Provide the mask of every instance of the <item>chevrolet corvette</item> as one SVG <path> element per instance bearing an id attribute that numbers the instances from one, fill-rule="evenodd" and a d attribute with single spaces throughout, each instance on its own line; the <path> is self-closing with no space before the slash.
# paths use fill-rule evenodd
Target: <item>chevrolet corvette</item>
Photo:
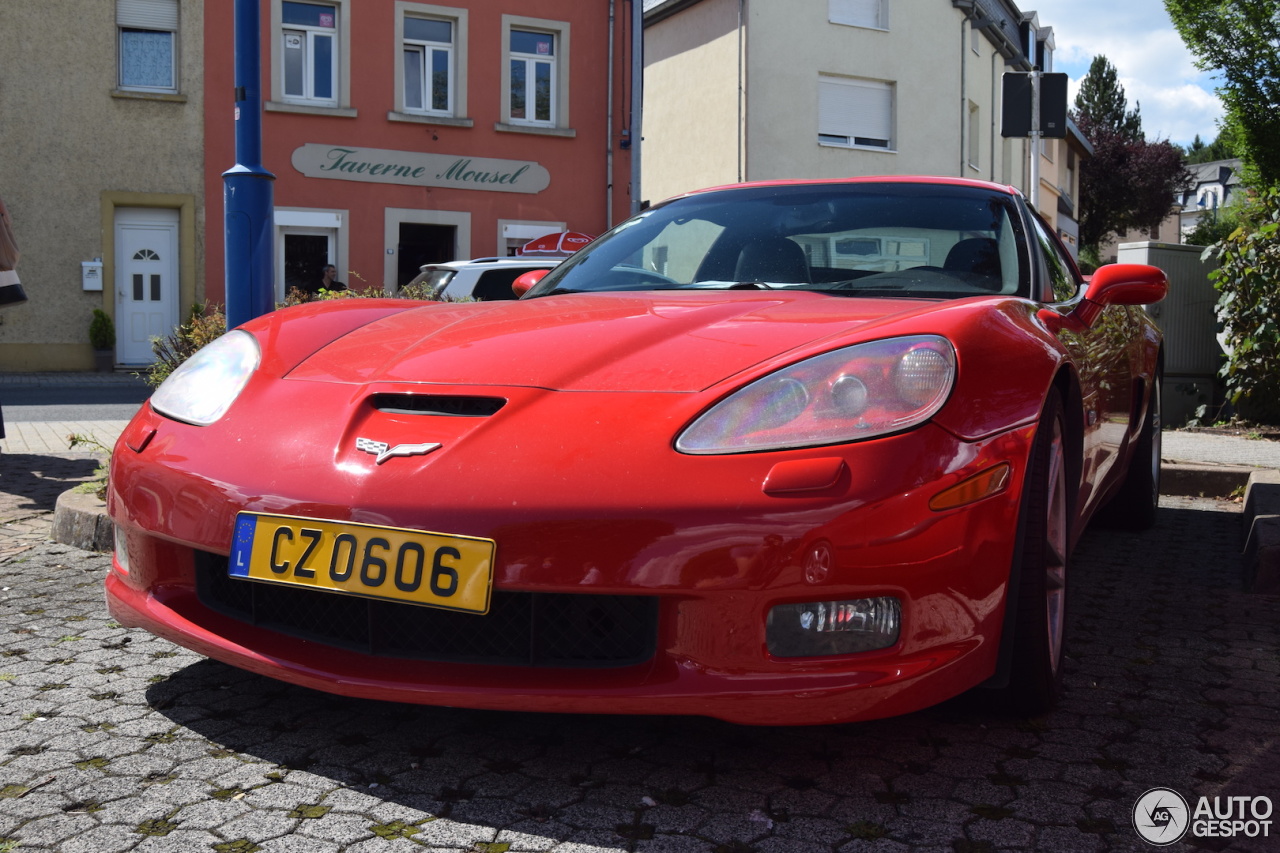
<path id="1" fill-rule="evenodd" d="M 390 298 L 333 300 L 277 310 L 228 332 L 179 366 L 126 428 L 112 454 L 108 500 L 117 542 L 105 589 L 112 616 L 227 664 L 314 689 L 358 697 L 467 708 L 586 713 L 707 715 L 742 724 L 830 724 L 912 712 L 981 686 L 1025 714 L 1048 711 L 1061 694 L 1071 550 L 1094 518 L 1139 528 L 1154 522 L 1159 496 L 1162 337 L 1141 306 L 1164 298 L 1168 281 L 1154 266 L 1111 264 L 1084 278 L 1052 227 L 1013 188 L 958 179 L 900 177 L 753 183 L 692 192 L 644 210 L 555 267 L 518 278 L 519 300 L 439 303 Z"/>

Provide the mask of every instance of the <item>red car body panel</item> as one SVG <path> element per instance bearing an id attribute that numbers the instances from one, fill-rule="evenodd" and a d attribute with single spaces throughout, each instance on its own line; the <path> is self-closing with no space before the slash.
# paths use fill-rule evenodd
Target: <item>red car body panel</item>
<path id="1" fill-rule="evenodd" d="M 416 305 L 399 300 L 357 300 L 278 311 L 244 326 L 262 345 L 263 361 L 225 416 L 207 427 L 180 423 L 145 406 L 121 436 L 113 457 L 108 503 L 127 562 L 118 559 L 105 585 L 112 615 L 211 657 L 268 676 L 346 695 L 465 707 L 575 712 L 704 714 L 751 725 L 825 723 L 894 715 L 934 704 L 984 681 L 996 670 L 1024 476 L 1043 399 L 1052 387 L 1077 400 L 1079 459 L 1075 535 L 1119 481 L 1145 413 L 1140 377 L 1154 375 L 1160 341 L 1128 306 L 1109 306 L 1092 326 L 1075 329 L 1025 298 L 994 296 L 951 300 L 834 298 L 808 291 L 612 292 L 487 303 Z M 653 596 L 658 610 L 654 655 L 642 662 L 608 669 L 553 669 L 383 657 L 283 634 L 209 608 L 197 593 L 197 563 L 230 554 L 235 517 L 242 510 L 490 538 L 498 543 L 492 587 L 511 592 Z M 843 444 L 723 455 L 687 455 L 672 446 L 681 430 L 715 402 L 755 379 L 814 355 L 865 341 L 920 334 L 941 335 L 956 348 L 956 377 L 949 401 L 929 422 L 901 433 Z M 901 635 L 890 649 L 829 657 L 777 658 L 766 648 L 765 617 L 780 603 L 893 596 L 901 600 Z M 424 417 L 376 408 L 377 394 L 445 394 L 506 400 L 499 417 Z M 1001 463 L 1011 470 L 1004 488 L 982 499 L 940 512 L 929 508 L 934 497 Z M 382 464 L 356 446 L 357 437 L 374 436 L 390 445 L 439 441 L 443 449 Z M 806 554 L 821 544 L 835 554 L 829 577 L 806 574 Z"/>

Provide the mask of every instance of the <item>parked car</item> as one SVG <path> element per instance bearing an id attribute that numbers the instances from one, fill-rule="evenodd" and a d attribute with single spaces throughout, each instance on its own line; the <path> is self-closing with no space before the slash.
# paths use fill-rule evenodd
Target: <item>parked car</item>
<path id="1" fill-rule="evenodd" d="M 511 300 L 516 298 L 511 288 L 513 281 L 526 271 L 551 269 L 561 261 L 563 257 L 535 257 L 492 257 L 453 261 L 423 265 L 418 276 L 409 282 L 409 287 L 422 284 L 430 288 L 432 297 L 444 301 L 457 301 L 471 299 L 476 301 Z"/>
<path id="2" fill-rule="evenodd" d="M 205 655 L 260 674 L 333 693 L 426 704 L 533 711 L 706 715 L 745 724 L 827 724 L 910 712 L 984 684 L 1029 713 L 1048 709 L 1060 693 L 1071 548 L 1096 514 L 1138 527 L 1154 521 L 1159 496 L 1161 335 L 1139 307 L 1166 295 L 1165 274 L 1149 265 L 1105 265 L 1086 284 L 1053 231 L 1012 188 L 953 178 L 861 178 L 853 180 L 748 184 L 691 193 L 644 210 L 550 271 L 524 274 L 519 301 L 453 304 L 355 299 L 304 305 L 261 316 L 211 343 L 173 373 L 124 431 L 111 460 L 109 503 L 118 545 L 105 587 L 112 615 Z"/>

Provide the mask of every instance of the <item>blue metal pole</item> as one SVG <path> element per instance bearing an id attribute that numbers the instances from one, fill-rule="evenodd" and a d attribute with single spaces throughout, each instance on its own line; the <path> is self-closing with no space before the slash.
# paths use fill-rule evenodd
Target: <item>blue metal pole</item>
<path id="1" fill-rule="evenodd" d="M 235 0 L 234 13 L 235 41 L 235 119 L 236 165 L 224 173 L 225 251 L 225 290 L 227 326 L 233 328 L 273 309 L 274 281 L 273 175 L 262 164 L 262 114 L 260 38 L 260 0 Z"/>

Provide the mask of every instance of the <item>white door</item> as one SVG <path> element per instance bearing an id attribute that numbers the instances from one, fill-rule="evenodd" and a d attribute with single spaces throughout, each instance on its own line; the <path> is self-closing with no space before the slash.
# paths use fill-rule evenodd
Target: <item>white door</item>
<path id="1" fill-rule="evenodd" d="M 178 238 L 179 222 L 177 210 L 141 208 L 116 208 L 115 235 L 117 363 L 128 365 L 143 365 L 153 363 L 152 338 L 168 336 L 179 324 Z"/>

